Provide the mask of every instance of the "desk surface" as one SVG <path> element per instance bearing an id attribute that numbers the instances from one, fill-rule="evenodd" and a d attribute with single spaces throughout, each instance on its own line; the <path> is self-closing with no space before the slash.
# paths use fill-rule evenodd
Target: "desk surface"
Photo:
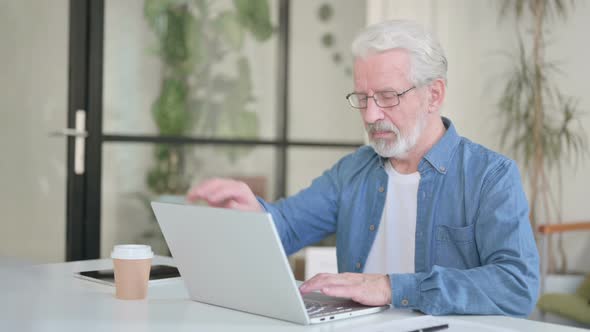
<path id="1" fill-rule="evenodd" d="M 419 315 L 410 311 L 393 309 L 377 314 L 316 325 L 304 326 L 191 301 L 180 279 L 150 286 L 148 299 L 140 301 L 122 301 L 114 298 L 114 288 L 104 285 L 72 277 L 73 273 L 82 270 L 112 268 L 111 259 L 18 267 L 0 267 L 0 330 L 9 331 L 172 331 L 205 331 L 361 331 L 371 326 L 384 323 L 391 320 Z M 474 322 L 489 324 L 521 331 L 584 331 L 580 329 L 514 318 L 495 316 L 453 316 L 453 318 Z M 174 265 L 172 259 L 164 257 L 155 257 L 154 264 L 167 264 Z"/>

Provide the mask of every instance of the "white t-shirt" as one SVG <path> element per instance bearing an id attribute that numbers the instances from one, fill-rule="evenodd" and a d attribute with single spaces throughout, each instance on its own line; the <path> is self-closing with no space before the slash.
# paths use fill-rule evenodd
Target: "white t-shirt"
<path id="1" fill-rule="evenodd" d="M 417 203 L 417 194 L 420 177 L 418 172 L 410 174 L 400 174 L 393 168 L 390 162 L 386 162 L 385 169 L 388 175 L 388 184 L 385 204 L 380 224 L 377 230 L 377 234 L 364 268 L 364 273 L 378 273 L 382 274 L 399 273 L 415 273 L 414 261 L 415 253 L 415 238 Z"/>

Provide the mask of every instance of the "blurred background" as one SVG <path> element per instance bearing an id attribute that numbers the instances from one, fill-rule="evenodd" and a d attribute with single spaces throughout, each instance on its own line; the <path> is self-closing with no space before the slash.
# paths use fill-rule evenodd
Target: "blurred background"
<path id="1" fill-rule="evenodd" d="M 575 224 L 590 220 L 589 198 L 590 168 L 586 133 L 590 127 L 588 87 L 590 49 L 585 32 L 590 30 L 590 4 L 583 2 L 536 0 L 519 1 L 459 0 L 296 0 L 217 1 L 195 0 L 0 0 L 0 152 L 0 261 L 6 264 L 43 263 L 108 257 L 114 243 L 150 243 L 158 254 L 169 254 L 148 204 L 151 199 L 178 201 L 190 186 L 212 176 L 233 177 L 247 182 L 257 194 L 271 201 L 296 193 L 342 157 L 365 143 L 360 115 L 349 107 L 344 97 L 352 88 L 350 44 L 357 32 L 368 24 L 396 18 L 416 20 L 432 30 L 441 42 L 449 61 L 448 92 L 442 113 L 453 121 L 461 135 L 517 160 L 529 199 L 534 206 L 533 226 Z M 581 276 L 590 272 L 590 231 L 583 226 L 538 232 L 538 244 L 550 275 Z M 329 238 L 318 245 L 330 247 L 334 241 Z"/>

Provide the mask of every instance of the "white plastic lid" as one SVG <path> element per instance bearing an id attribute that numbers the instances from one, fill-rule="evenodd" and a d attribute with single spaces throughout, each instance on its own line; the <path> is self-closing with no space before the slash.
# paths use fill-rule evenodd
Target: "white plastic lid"
<path id="1" fill-rule="evenodd" d="M 150 245 L 138 245 L 126 244 L 124 245 L 115 245 L 113 249 L 111 254 L 111 258 L 116 259 L 125 259 L 129 260 L 138 259 L 148 259 L 153 258 L 154 255 Z"/>

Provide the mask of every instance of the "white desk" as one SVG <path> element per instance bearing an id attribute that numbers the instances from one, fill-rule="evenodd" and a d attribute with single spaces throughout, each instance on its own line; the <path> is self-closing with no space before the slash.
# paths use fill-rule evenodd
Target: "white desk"
<path id="1" fill-rule="evenodd" d="M 74 278 L 72 274 L 80 270 L 112 268 L 111 259 L 19 267 L 0 267 L 0 331 L 185 331 L 361 331 L 368 327 L 398 318 L 418 316 L 414 312 L 392 309 L 383 313 L 312 326 L 304 326 L 190 301 L 182 281 L 178 280 L 150 286 L 148 299 L 141 301 L 122 301 L 114 298 L 114 291 L 112 287 Z M 489 316 L 472 316 L 459 319 L 526 331 L 584 331 L 580 329 L 507 317 Z M 173 260 L 165 257 L 156 257 L 153 264 L 164 263 L 173 265 Z"/>

